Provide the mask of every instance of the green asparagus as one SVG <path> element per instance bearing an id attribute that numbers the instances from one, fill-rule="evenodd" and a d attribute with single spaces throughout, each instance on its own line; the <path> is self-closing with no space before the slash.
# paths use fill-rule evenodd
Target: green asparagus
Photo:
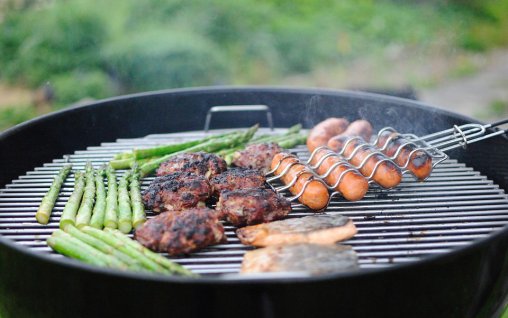
<path id="1" fill-rule="evenodd" d="M 110 164 L 115 170 L 132 168 L 135 163 L 142 164 L 144 159 L 152 158 L 152 159 L 180 151 L 182 151 L 186 149 L 212 140 L 242 134 L 238 131 L 228 132 L 228 133 L 212 135 L 196 140 L 184 142 L 176 144 L 163 145 L 149 148 L 135 149 L 132 152 L 128 152 L 116 154 Z"/>
<path id="2" fill-rule="evenodd" d="M 299 133 L 302 128 L 302 124 L 298 124 L 291 126 L 284 134 L 274 135 L 263 135 L 252 139 L 249 143 L 249 144 L 256 143 L 268 142 L 272 139 L 274 138 L 281 137 L 294 134 Z"/>
<path id="3" fill-rule="evenodd" d="M 130 200 L 128 186 L 129 188 L 129 182 L 131 175 L 131 171 L 126 171 L 119 181 L 118 190 L 118 227 L 122 233 L 129 233 L 132 229 L 132 213 L 131 204 Z"/>
<path id="4" fill-rule="evenodd" d="M 148 258 L 169 270 L 174 274 L 185 276 L 199 276 L 182 266 L 170 260 L 165 257 L 146 248 L 138 242 L 129 238 L 117 230 L 109 229 L 105 229 L 104 231 L 112 235 L 126 245 L 138 251 Z"/>
<path id="5" fill-rule="evenodd" d="M 243 133 L 234 135 L 229 135 L 225 137 L 211 140 L 201 144 L 186 149 L 182 151 L 177 152 L 161 157 L 158 159 L 146 163 L 140 167 L 141 176 L 145 176 L 155 171 L 162 162 L 166 161 L 172 157 L 178 154 L 190 152 L 204 151 L 207 152 L 215 152 L 222 149 L 234 147 L 239 144 L 245 143 L 250 140 L 257 130 L 259 125 L 255 125 Z"/>
<path id="6" fill-rule="evenodd" d="M 305 144 L 307 137 L 306 135 L 298 134 L 299 135 L 295 135 L 294 137 L 283 140 L 278 141 L 279 146 L 283 148 L 291 148 L 297 145 L 304 144 Z"/>
<path id="7" fill-rule="evenodd" d="M 85 243 L 106 254 L 110 255 L 126 264 L 129 269 L 137 271 L 147 271 L 137 260 L 119 251 L 110 245 L 97 238 L 83 232 L 71 225 L 66 227 L 65 232 L 84 243 Z"/>
<path id="8" fill-rule="evenodd" d="M 94 170 L 92 164 L 88 161 L 85 166 L 85 173 L 86 183 L 82 201 L 76 216 L 76 226 L 79 228 L 89 224 L 91 217 L 94 204 L 95 194 L 95 185 Z"/>
<path id="9" fill-rule="evenodd" d="M 47 224 L 53 208 L 58 197 L 60 189 L 71 169 L 72 165 L 68 164 L 63 166 L 55 177 L 53 182 L 50 187 L 49 191 L 45 194 L 37 211 L 35 216 L 37 220 L 40 224 Z"/>
<path id="10" fill-rule="evenodd" d="M 100 266 L 123 269 L 127 269 L 127 265 L 119 260 L 94 248 L 65 232 L 57 229 L 47 241 L 48 245 L 53 249 L 59 253 L 91 264 Z"/>
<path id="11" fill-rule="evenodd" d="M 104 225 L 106 204 L 106 192 L 103 179 L 104 175 L 104 170 L 101 169 L 96 172 L 95 179 L 96 197 L 91 219 L 90 221 L 90 225 L 96 228 L 102 229 Z"/>
<path id="12" fill-rule="evenodd" d="M 137 165 L 132 169 L 132 174 L 130 180 L 130 187 L 129 191 L 132 209 L 132 227 L 137 228 L 141 225 L 146 221 L 146 216 L 142 199 L 141 194 L 140 177 Z"/>
<path id="13" fill-rule="evenodd" d="M 170 273 L 170 271 L 148 258 L 144 256 L 144 254 L 125 243 L 125 242 L 110 234 L 111 229 L 99 230 L 88 226 L 84 226 L 81 230 L 85 233 L 90 235 L 112 246 L 123 253 L 126 254 L 140 262 L 142 266 L 149 270 L 164 273 Z"/>
<path id="14" fill-rule="evenodd" d="M 108 181 L 108 187 L 106 201 L 106 208 L 104 222 L 104 227 L 112 228 L 116 229 L 118 225 L 118 202 L 117 187 L 117 183 L 116 176 L 114 170 L 111 166 L 107 166 L 106 173 Z"/>
<path id="15" fill-rule="evenodd" d="M 73 192 L 70 196 L 64 208 L 60 221 L 60 228 L 64 229 L 66 225 L 72 224 L 70 225 L 75 225 L 76 215 L 78 209 L 84 192 L 85 184 L 84 177 L 83 173 L 79 171 L 75 173 L 75 183 Z"/>
<path id="16" fill-rule="evenodd" d="M 118 170 L 130 168 L 132 164 L 136 162 L 135 158 L 133 157 L 129 158 L 125 158 L 113 160 L 112 159 L 109 163 L 110 165 L 113 169 Z"/>

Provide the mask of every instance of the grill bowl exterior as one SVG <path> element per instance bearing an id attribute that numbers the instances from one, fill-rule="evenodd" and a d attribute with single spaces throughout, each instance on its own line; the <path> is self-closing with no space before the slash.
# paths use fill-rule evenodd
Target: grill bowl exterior
<path id="1" fill-rule="evenodd" d="M 171 278 L 164 279 L 129 273 L 121 273 L 95 268 L 66 259 L 56 260 L 39 255 L 0 236 L 0 314 L 7 316 L 102 316 L 110 314 L 123 315 L 165 316 L 169 313 L 177 315 L 199 316 L 240 315 L 252 317 L 332 315 L 344 314 L 349 317 L 462 317 L 489 316 L 501 303 L 508 290 L 508 260 L 506 256 L 508 245 L 508 230 L 504 229 L 476 243 L 447 254 L 428 258 L 416 263 L 354 273 L 305 278 L 290 277 L 284 278 L 232 280 L 207 278 L 194 281 Z M 77 106 L 32 120 L 6 131 L 0 135 L 0 187 L 29 170 L 64 154 L 119 138 L 141 137 L 150 134 L 202 129 L 207 110 L 216 105 L 264 104 L 270 106 L 276 127 L 287 127 L 300 121 L 307 128 L 330 116 L 343 116 L 353 119 L 365 116 L 373 122 L 376 130 L 387 126 L 421 135 L 474 121 L 470 119 L 409 100 L 366 93 L 328 90 L 250 87 L 240 88 L 217 87 L 153 92 L 104 100 L 84 106 Z M 487 175 L 506 191 L 508 187 L 508 167 L 504 164 L 508 149 L 508 140 L 503 136 L 472 145 L 468 150 L 457 150 L 448 154 Z M 238 114 L 214 116 L 211 128 L 221 128 L 246 127 L 256 122 L 265 123 L 264 115 Z"/>

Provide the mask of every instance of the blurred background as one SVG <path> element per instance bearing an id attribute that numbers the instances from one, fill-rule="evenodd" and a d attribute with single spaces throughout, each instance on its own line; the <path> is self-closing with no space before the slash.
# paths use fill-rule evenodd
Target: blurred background
<path id="1" fill-rule="evenodd" d="M 417 99 L 456 112 L 487 121 L 508 116 L 508 0 L 436 1 L 410 0 L 321 0 L 152 0 L 148 1 L 126 0 L 93 1 L 87 0 L 0 0 L 0 131 L 30 118 L 75 104 L 120 95 L 160 89 L 215 85 L 271 85 L 317 87 L 374 91 Z"/>

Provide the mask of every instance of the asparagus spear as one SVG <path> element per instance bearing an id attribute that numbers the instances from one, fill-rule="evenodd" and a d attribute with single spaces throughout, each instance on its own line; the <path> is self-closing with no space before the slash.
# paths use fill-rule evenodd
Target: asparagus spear
<path id="1" fill-rule="evenodd" d="M 89 224 L 91 216 L 94 203 L 95 195 L 95 187 L 94 170 L 91 162 L 87 162 L 85 166 L 85 171 L 86 183 L 82 201 L 76 216 L 76 226 L 79 228 Z"/>
<path id="2" fill-rule="evenodd" d="M 172 153 L 186 149 L 201 143 L 204 141 L 200 139 L 201 140 L 196 140 L 175 144 L 164 145 L 156 147 L 151 148 L 139 149 L 134 149 L 133 152 L 134 157 L 136 160 L 141 159 L 153 157 L 160 156 Z"/>
<path id="3" fill-rule="evenodd" d="M 64 208 L 60 221 L 60 228 L 64 229 L 68 224 L 75 225 L 76 214 L 80 204 L 83 195 L 85 184 L 84 177 L 83 173 L 79 171 L 75 173 L 75 183 L 73 192 L 70 196 Z"/>
<path id="4" fill-rule="evenodd" d="M 127 269 L 127 265 L 119 260 L 96 249 L 64 232 L 64 231 L 57 229 L 47 241 L 48 245 L 57 252 L 70 257 L 76 259 L 92 264 L 100 266 L 123 269 Z"/>
<path id="5" fill-rule="evenodd" d="M 118 204 L 117 187 L 117 183 L 116 176 L 114 170 L 111 166 L 107 166 L 106 173 L 108 181 L 108 188 L 106 200 L 106 208 L 104 222 L 104 226 L 110 228 L 117 228 L 118 224 L 117 222 L 118 218 L 117 213 L 118 215 Z"/>
<path id="6" fill-rule="evenodd" d="M 97 171 L 95 176 L 96 200 L 93 209 L 92 216 L 90 221 L 90 225 L 96 228 L 102 229 L 104 225 L 105 214 L 106 204 L 106 192 L 103 179 L 104 174 L 104 170 L 101 169 Z"/>
<path id="7" fill-rule="evenodd" d="M 185 276 L 197 277 L 198 275 L 189 270 L 182 266 L 170 260 L 165 257 L 146 248 L 138 242 L 129 238 L 117 230 L 109 229 L 105 229 L 104 231 L 109 234 L 110 234 L 122 242 L 126 245 L 138 251 L 148 258 L 171 271 L 174 274 Z"/>
<path id="8" fill-rule="evenodd" d="M 143 203 L 142 201 L 140 184 L 138 166 L 134 166 L 132 174 L 130 180 L 130 189 L 129 191 L 132 209 L 132 227 L 136 228 L 143 224 L 146 220 L 146 216 Z"/>
<path id="9" fill-rule="evenodd" d="M 302 125 L 301 124 L 297 124 L 292 126 L 283 134 L 279 135 L 264 135 L 254 138 L 249 142 L 250 144 L 255 143 L 268 142 L 265 140 L 269 140 L 277 137 L 281 137 L 297 133 L 299 133 L 302 127 Z"/>
<path id="10" fill-rule="evenodd" d="M 60 189 L 71 169 L 72 165 L 68 164 L 63 166 L 55 177 L 48 191 L 43 198 L 37 212 L 35 216 L 37 220 L 40 224 L 47 224 L 53 208 L 58 197 Z"/>
<path id="11" fill-rule="evenodd" d="M 141 176 L 145 176 L 155 171 L 161 163 L 178 154 L 189 152 L 203 151 L 210 152 L 215 152 L 221 149 L 227 148 L 234 147 L 239 144 L 244 143 L 250 140 L 258 128 L 258 125 L 255 125 L 242 134 L 233 135 L 222 138 L 217 139 L 213 139 L 204 143 L 195 146 L 172 154 L 169 154 L 144 164 L 140 168 Z"/>
<path id="12" fill-rule="evenodd" d="M 297 135 L 293 137 L 285 140 L 282 140 L 278 142 L 279 146 L 283 148 L 291 148 L 297 145 L 301 144 L 305 144 L 307 137 L 307 136 L 300 134 Z"/>
<path id="13" fill-rule="evenodd" d="M 132 164 L 136 162 L 135 158 L 133 157 L 129 158 L 125 158 L 113 160 L 112 159 L 109 163 L 112 168 L 116 170 L 125 169 L 130 168 Z"/>
<path id="14" fill-rule="evenodd" d="M 118 192 L 118 228 L 124 233 L 129 233 L 132 228 L 132 213 L 130 200 L 128 188 L 129 184 L 129 180 L 131 176 L 131 171 L 126 171 L 119 181 Z"/>
<path id="15" fill-rule="evenodd" d="M 108 255 L 110 255 L 126 264 L 129 269 L 137 271 L 147 271 L 137 260 L 125 254 L 104 242 L 92 236 L 81 231 L 75 227 L 70 225 L 65 228 L 65 231 L 73 237 L 83 242 Z"/>
<path id="16" fill-rule="evenodd" d="M 131 158 L 133 157 L 133 153 L 129 151 L 130 152 L 117 153 L 114 157 L 113 159 L 117 160 L 120 159 L 126 159 Z"/>
<path id="17" fill-rule="evenodd" d="M 186 149 L 211 140 L 241 134 L 237 131 L 222 134 L 209 136 L 196 140 L 179 143 L 175 144 L 163 145 L 149 148 L 135 149 L 131 152 L 116 154 L 113 160 L 110 161 L 110 164 L 115 170 L 131 168 L 137 161 L 140 165 L 140 160 L 155 157 L 159 157 L 173 153 L 178 151 L 182 151 Z"/>
<path id="18" fill-rule="evenodd" d="M 148 258 L 144 256 L 141 252 L 133 248 L 127 244 L 125 242 L 110 234 L 111 229 L 99 230 L 88 226 L 84 226 L 81 230 L 85 233 L 90 235 L 110 245 L 121 252 L 126 254 L 140 262 L 142 266 L 149 270 L 164 273 L 170 273 L 170 271 Z"/>

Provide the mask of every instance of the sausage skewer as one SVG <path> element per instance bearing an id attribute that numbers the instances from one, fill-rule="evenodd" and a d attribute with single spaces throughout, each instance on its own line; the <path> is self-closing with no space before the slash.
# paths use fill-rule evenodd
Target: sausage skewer
<path id="1" fill-rule="evenodd" d="M 336 153 L 327 148 L 321 147 L 314 151 L 309 160 L 309 163 L 312 164 L 311 168 L 316 171 L 323 180 L 329 185 L 331 189 L 338 191 L 346 200 L 355 201 L 362 199 L 368 190 L 368 180 L 356 169 L 344 160 L 339 157 Z"/>
<path id="2" fill-rule="evenodd" d="M 365 176 L 369 179 L 371 179 L 384 188 L 392 188 L 398 185 L 402 179 L 402 173 L 400 168 L 388 157 L 376 148 L 359 137 L 355 137 L 349 139 L 344 145 L 342 151 L 338 153 L 343 156 L 347 160 Z"/>
<path id="3" fill-rule="evenodd" d="M 299 162 L 298 158 L 293 155 L 285 153 L 280 153 L 275 155 L 271 164 L 272 172 L 276 175 L 266 181 L 272 181 L 280 178 L 286 186 L 278 190 L 283 190 L 288 189 L 295 196 L 289 199 L 291 200 L 297 199 L 303 204 L 313 210 L 322 210 L 328 205 L 330 197 L 329 195 L 327 186 L 320 179 L 316 178 L 307 166 Z"/>
<path id="4" fill-rule="evenodd" d="M 349 124 L 348 120 L 344 118 L 329 118 L 319 123 L 311 130 L 307 139 L 307 146 L 310 152 L 314 151 L 318 147 L 327 145 L 329 139 L 344 132 L 347 128 Z"/>
<path id="5" fill-rule="evenodd" d="M 373 129 L 372 125 L 366 120 L 362 119 L 353 122 L 349 125 L 345 131 L 338 135 L 334 136 L 328 140 L 327 144 L 329 148 L 336 152 L 340 152 L 347 141 L 348 140 L 354 137 L 361 137 L 364 141 L 369 141 L 372 135 Z"/>
<path id="6" fill-rule="evenodd" d="M 400 134 L 394 128 L 387 128 L 380 131 L 376 140 L 375 144 L 382 152 L 395 161 L 395 163 L 403 169 L 407 169 L 419 180 L 424 180 L 431 174 L 433 167 L 432 156 L 426 151 Z"/>

